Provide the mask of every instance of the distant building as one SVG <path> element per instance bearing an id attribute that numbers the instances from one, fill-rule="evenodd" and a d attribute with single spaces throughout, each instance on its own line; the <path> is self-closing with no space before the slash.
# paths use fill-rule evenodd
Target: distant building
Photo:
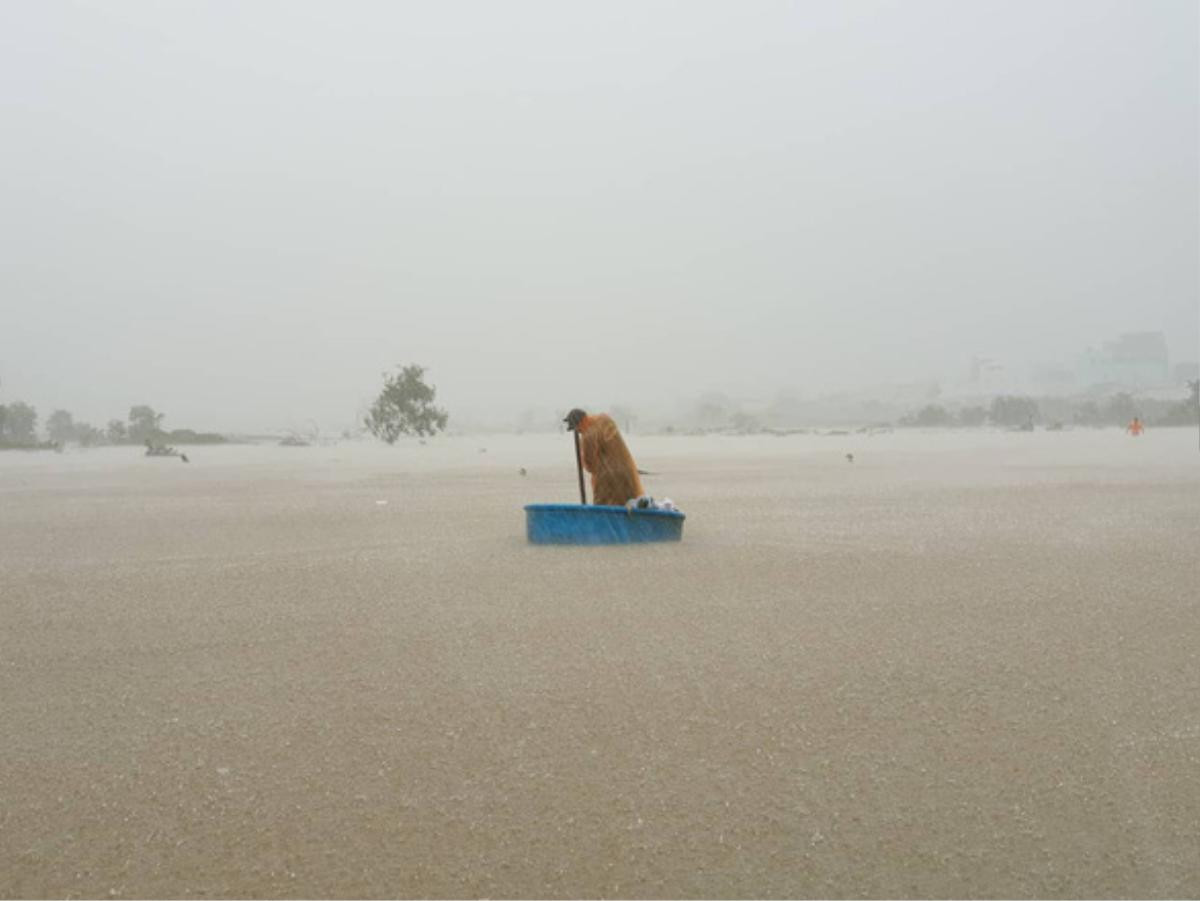
<path id="1" fill-rule="evenodd" d="M 1062 394 L 1069 393 L 1075 386 L 1077 377 L 1076 373 L 1070 370 L 1052 366 L 1040 366 L 1035 369 L 1033 377 L 1033 383 L 1039 390 L 1052 394 Z"/>
<path id="2" fill-rule="evenodd" d="M 991 393 L 999 391 L 1009 390 L 1011 380 L 1003 364 L 991 356 L 974 355 L 971 360 L 968 384 L 972 390 L 982 393 Z"/>
<path id="3" fill-rule="evenodd" d="M 1175 365 L 1172 369 L 1172 382 L 1176 384 L 1183 384 L 1186 382 L 1200 379 L 1200 363 L 1194 362 L 1183 362 Z"/>
<path id="4" fill-rule="evenodd" d="M 1127 388 L 1141 388 L 1162 385 L 1169 380 L 1167 346 L 1165 336 L 1160 332 L 1126 333 L 1113 341 L 1105 342 L 1100 349 L 1089 348 L 1079 362 L 1079 382 L 1084 385 L 1114 385 Z"/>

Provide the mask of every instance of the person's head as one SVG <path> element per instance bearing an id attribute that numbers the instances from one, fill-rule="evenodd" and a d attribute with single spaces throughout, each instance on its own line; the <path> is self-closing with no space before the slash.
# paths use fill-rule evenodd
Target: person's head
<path id="1" fill-rule="evenodd" d="M 588 415 L 585 411 L 579 408 L 573 408 L 563 420 L 567 425 L 569 430 L 578 430 L 579 426 Z"/>

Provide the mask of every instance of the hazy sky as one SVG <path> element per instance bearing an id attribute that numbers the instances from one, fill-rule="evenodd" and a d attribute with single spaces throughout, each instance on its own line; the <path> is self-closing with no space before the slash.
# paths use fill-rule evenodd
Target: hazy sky
<path id="1" fill-rule="evenodd" d="M 20 398 L 100 423 L 144 402 L 168 413 L 167 427 L 265 430 L 316 419 L 326 429 L 343 429 L 377 389 L 380 370 L 399 362 L 424 362 L 450 414 L 663 401 L 717 387 L 747 395 L 965 375 L 972 353 L 989 353 L 1016 365 L 1061 359 L 1126 330 L 1165 330 L 1173 360 L 1196 359 L 1200 316 L 1200 26 L 1196 2 L 526 2 L 0 2 L 0 402 Z"/>

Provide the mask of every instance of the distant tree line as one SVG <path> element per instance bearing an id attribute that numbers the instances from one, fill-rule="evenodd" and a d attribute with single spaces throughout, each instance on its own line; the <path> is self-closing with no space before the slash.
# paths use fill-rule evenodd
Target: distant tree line
<path id="1" fill-rule="evenodd" d="M 1105 397 L 1072 397 L 1005 395 L 959 405 L 937 402 L 937 393 L 930 393 L 928 403 L 907 412 L 888 401 L 834 395 L 805 401 L 795 392 L 782 392 L 774 402 L 760 410 L 748 411 L 737 401 L 715 391 L 701 396 L 673 422 L 650 423 L 650 430 L 689 434 L 725 433 L 752 434 L 758 433 L 785 434 L 804 430 L 813 423 L 835 423 L 872 428 L 909 427 L 950 428 L 977 428 L 986 426 L 1007 429 L 1125 426 L 1136 416 L 1151 427 L 1200 425 L 1200 401 L 1197 397 L 1197 382 L 1189 382 L 1188 393 L 1176 399 L 1151 399 L 1120 391 Z M 627 408 L 613 406 L 612 411 L 626 432 L 637 418 Z"/>
<path id="2" fill-rule="evenodd" d="M 929 404 L 899 419 L 898 425 L 909 427 L 976 427 L 988 424 L 1003 428 L 1020 428 L 1040 424 L 1053 428 L 1069 424 L 1084 427 L 1125 426 L 1136 416 L 1149 426 L 1165 427 L 1197 425 L 1200 420 L 1200 399 L 1197 395 L 1197 381 L 1189 384 L 1190 397 L 1176 401 L 1138 398 L 1127 392 L 1119 392 L 1101 400 L 1051 397 L 1036 399 L 1026 396 L 998 396 L 992 400 L 990 407 L 968 406 L 954 411 L 937 404 Z"/>
<path id="3" fill-rule="evenodd" d="M 75 419 L 69 411 L 61 409 L 53 411 L 46 419 L 45 428 L 46 441 L 39 441 L 37 426 L 39 417 L 36 408 L 20 401 L 0 406 L 0 448 L 17 448 L 26 449 L 61 446 L 73 442 L 85 447 L 101 445 L 150 444 L 172 443 L 177 444 L 208 444 L 225 442 L 225 437 L 215 433 L 199 433 L 189 429 L 164 430 L 161 425 L 165 415 L 146 405 L 137 405 L 130 408 L 127 420 L 111 419 L 103 430 L 87 422 Z"/>

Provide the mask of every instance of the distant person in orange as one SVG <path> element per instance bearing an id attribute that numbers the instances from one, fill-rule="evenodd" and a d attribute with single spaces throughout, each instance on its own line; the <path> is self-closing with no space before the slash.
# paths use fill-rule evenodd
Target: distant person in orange
<path id="1" fill-rule="evenodd" d="M 1138 417 L 1135 416 L 1131 422 L 1127 427 L 1127 431 L 1134 437 L 1140 436 L 1144 430 L 1144 426 Z"/>
<path id="2" fill-rule="evenodd" d="M 639 472 L 614 420 L 607 414 L 589 414 L 579 409 L 573 409 L 564 420 L 569 428 L 579 433 L 583 468 L 591 475 L 593 504 L 623 506 L 629 501 L 640 497 L 645 493 L 639 477 Z"/>

